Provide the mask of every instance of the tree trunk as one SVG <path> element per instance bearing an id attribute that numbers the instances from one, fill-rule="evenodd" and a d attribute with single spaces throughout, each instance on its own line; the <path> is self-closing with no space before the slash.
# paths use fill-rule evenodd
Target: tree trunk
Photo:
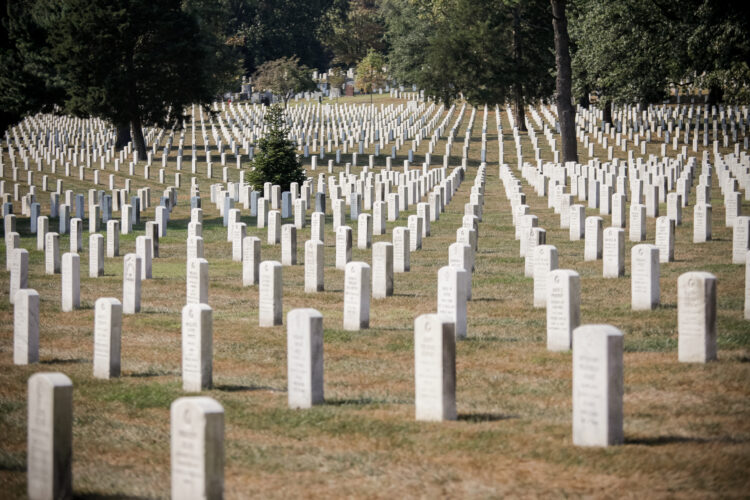
<path id="1" fill-rule="evenodd" d="M 522 86 L 520 82 L 516 81 L 513 86 L 514 100 L 514 111 L 515 119 L 519 131 L 527 131 L 525 122 L 525 118 Z M 520 8 L 517 4 L 513 11 L 513 58 L 516 65 L 520 64 L 520 60 L 522 55 L 521 32 L 520 27 Z"/>
<path id="2" fill-rule="evenodd" d="M 117 124 L 116 125 L 116 138 L 115 149 L 119 151 L 126 147 L 131 140 L 130 125 L 126 122 L 122 122 Z"/>
<path id="3" fill-rule="evenodd" d="M 575 132 L 575 115 L 572 103 L 572 76 L 566 13 L 566 0 L 551 0 L 554 34 L 555 55 L 557 75 L 556 80 L 556 96 L 562 143 L 562 162 L 577 161 L 577 146 Z"/>
<path id="4" fill-rule="evenodd" d="M 581 96 L 578 102 L 581 107 L 585 109 L 588 109 L 590 105 L 590 101 L 589 94 L 590 94 L 588 86 L 586 87 L 585 87 Z"/>
<path id="5" fill-rule="evenodd" d="M 612 124 L 612 105 L 611 101 L 602 99 L 602 113 L 603 111 L 602 123 L 605 124 L 605 123 Z"/>
<path id="6" fill-rule="evenodd" d="M 723 91 L 720 86 L 715 84 L 712 84 L 709 86 L 708 103 L 710 106 L 716 105 L 723 100 Z"/>
<path id="7" fill-rule="evenodd" d="M 131 120 L 131 129 L 132 137 L 134 145 L 134 149 L 138 152 L 138 157 L 139 161 L 145 161 L 147 156 L 146 151 L 146 147 L 142 129 L 140 117 L 137 116 Z"/>
<path id="8" fill-rule="evenodd" d="M 528 131 L 525 123 L 525 113 L 523 101 L 522 91 L 520 83 L 516 83 L 514 86 L 514 115 L 519 131 Z"/>

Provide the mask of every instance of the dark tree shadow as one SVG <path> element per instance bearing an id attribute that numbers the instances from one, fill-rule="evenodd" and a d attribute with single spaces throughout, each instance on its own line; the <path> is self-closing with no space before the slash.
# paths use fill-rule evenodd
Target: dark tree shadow
<path id="1" fill-rule="evenodd" d="M 213 389 L 225 392 L 242 392 L 261 391 L 284 392 L 281 390 L 273 387 L 267 386 L 243 385 L 220 384 L 214 386 Z"/>
<path id="2" fill-rule="evenodd" d="M 363 397 L 359 398 L 343 398 L 325 399 L 325 405 L 332 406 L 360 406 L 372 404 L 384 404 L 388 402 L 382 399 L 375 399 L 367 397 Z"/>
<path id="3" fill-rule="evenodd" d="M 499 421 L 520 418 L 516 415 L 507 415 L 491 413 L 467 413 L 463 414 L 459 414 L 456 420 L 462 421 L 478 423 L 483 422 L 494 422 Z"/>
<path id="4" fill-rule="evenodd" d="M 738 439 L 726 436 L 710 437 L 706 438 L 702 437 L 672 436 L 657 436 L 655 437 L 625 438 L 625 444 L 629 444 L 651 446 L 658 446 L 681 443 L 688 443 L 707 444 L 711 443 L 734 444 L 741 444 L 746 443 L 750 440 L 746 439 Z"/>
<path id="5" fill-rule="evenodd" d="M 73 499 L 76 500 L 141 500 L 146 500 L 152 497 L 135 496 L 122 494 L 109 494 L 89 493 L 79 494 L 73 493 Z"/>
<path id="6" fill-rule="evenodd" d="M 67 359 L 55 358 L 45 360 L 40 360 L 40 364 L 80 364 L 89 363 L 91 360 L 81 358 Z"/>

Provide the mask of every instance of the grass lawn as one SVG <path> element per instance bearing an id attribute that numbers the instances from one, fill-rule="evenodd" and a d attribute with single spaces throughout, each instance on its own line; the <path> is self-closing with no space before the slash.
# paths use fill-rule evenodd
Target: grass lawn
<path id="1" fill-rule="evenodd" d="M 335 243 L 329 199 L 325 247 L 325 293 L 304 294 L 304 265 L 283 268 L 283 310 L 312 306 L 324 314 L 325 404 L 310 410 L 288 410 L 286 390 L 286 326 L 258 328 L 258 287 L 242 287 L 241 264 L 234 262 L 218 210 L 210 203 L 209 185 L 222 179 L 215 164 L 213 180 L 205 178 L 206 163 L 198 163 L 204 214 L 203 235 L 210 276 L 209 302 L 214 312 L 214 389 L 203 392 L 225 406 L 225 491 L 227 498 L 266 497 L 499 497 L 504 496 L 747 497 L 750 487 L 750 324 L 742 319 L 744 267 L 731 264 L 732 230 L 724 227 L 724 205 L 715 175 L 713 190 L 713 241 L 692 245 L 692 213 L 695 191 L 676 231 L 675 262 L 661 265 L 661 307 L 649 312 L 630 311 L 630 242 L 626 242 L 626 277 L 602 279 L 602 261 L 583 262 L 583 241 L 570 242 L 552 209 L 523 181 L 528 204 L 559 253 L 559 266 L 581 273 L 583 323 L 609 323 L 624 331 L 624 445 L 603 449 L 574 448 L 571 436 L 571 354 L 546 351 L 545 310 L 532 308 L 533 282 L 524 276 L 510 210 L 499 175 L 494 111 L 490 109 L 485 203 L 468 317 L 468 339 L 457 344 L 457 422 L 419 423 L 414 420 L 413 319 L 436 309 L 437 270 L 448 263 L 448 246 L 455 238 L 480 159 L 482 110 L 477 110 L 466 179 L 411 261 L 411 272 L 395 275 L 393 297 L 372 301 L 370 329 L 355 333 L 342 330 L 343 272 L 335 269 Z M 9 272 L 0 273 L 0 497 L 19 498 L 26 493 L 26 384 L 31 373 L 59 370 L 74 381 L 74 492 L 83 498 L 170 497 L 169 404 L 184 394 L 181 389 L 181 310 L 185 301 L 185 262 L 190 176 L 188 155 L 177 205 L 153 268 L 154 279 L 143 282 L 141 314 L 122 317 L 122 378 L 108 381 L 93 378 L 93 304 L 98 297 L 122 297 L 122 255 L 135 251 L 135 235 L 145 233 L 143 221 L 132 235 L 120 237 L 120 257 L 105 260 L 105 276 L 88 279 L 88 233 L 81 254 L 81 310 L 61 313 L 60 276 L 44 276 L 43 256 L 28 230 L 28 218 L 18 217 L 21 245 L 30 251 L 29 286 L 41 293 L 40 364 L 13 366 L 13 310 L 8 300 Z M 693 269 L 713 272 L 718 278 L 718 362 L 702 365 L 677 363 L 677 278 Z M 266 232 L 243 210 L 249 234 L 262 238 L 262 259 L 280 260 L 280 246 L 266 245 Z M 131 192 L 149 184 L 154 202 L 165 187 L 158 183 L 159 155 L 149 180 L 133 176 Z M 455 139 L 450 168 L 460 165 L 461 148 L 471 109 L 467 108 Z M 507 116 L 502 113 L 505 162 L 515 162 L 515 149 Z M 78 181 L 76 168 L 63 187 L 84 194 L 92 181 Z M 43 214 L 49 214 L 49 196 L 41 190 L 42 172 L 34 172 Z M 414 207 L 373 241 L 390 241 L 393 227 L 405 224 Z M 309 226 L 298 232 L 298 262 L 303 263 L 304 243 L 311 235 Z M 371 261 L 371 251 L 356 249 L 356 224 L 352 260 Z M 411 141 L 407 142 L 392 165 L 400 169 Z M 552 157 L 541 131 L 537 131 L 545 160 Z M 533 153 L 528 135 L 522 134 L 524 158 Z M 13 190 L 5 147 L 6 192 Z M 656 221 L 648 219 L 647 240 L 653 243 Z M 169 181 L 177 168 L 173 150 L 167 169 Z M 429 140 L 415 154 L 415 165 L 421 165 Z M 387 96 L 375 96 L 375 104 L 395 102 Z M 142 214 L 142 220 L 154 220 L 154 207 Z M 69 247 L 68 235 L 59 238 L 62 252 Z M 239 175 L 228 158 L 232 181 Z M 444 136 L 434 150 L 444 152 Z M 192 140 L 186 131 L 186 156 Z M 581 161 L 589 160 L 580 143 Z"/>

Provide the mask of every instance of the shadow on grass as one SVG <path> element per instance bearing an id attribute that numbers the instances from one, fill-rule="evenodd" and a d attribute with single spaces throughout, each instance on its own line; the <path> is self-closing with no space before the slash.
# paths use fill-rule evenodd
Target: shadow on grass
<path id="1" fill-rule="evenodd" d="M 40 364 L 79 364 L 88 363 L 89 361 L 88 359 L 80 358 L 66 359 L 56 358 L 46 360 L 40 360 Z"/>
<path id="2" fill-rule="evenodd" d="M 343 398 L 325 399 L 325 405 L 330 406 L 362 406 L 372 404 L 401 404 L 395 401 L 388 401 L 384 399 L 377 399 L 366 397 L 359 398 Z"/>
<path id="3" fill-rule="evenodd" d="M 121 494 L 105 494 L 93 493 L 75 494 L 75 492 L 72 498 L 75 500 L 112 500 L 116 499 L 121 500 L 145 500 L 151 498 L 149 497 L 136 496 Z"/>
<path id="4" fill-rule="evenodd" d="M 708 444 L 712 443 L 733 444 L 741 444 L 749 442 L 750 440 L 746 439 L 738 439 L 726 436 L 710 437 L 666 436 L 658 436 L 654 437 L 626 438 L 625 444 L 652 446 L 659 446 L 680 443 L 687 443 Z"/>
<path id="5" fill-rule="evenodd" d="M 27 472 L 27 466 L 23 463 L 13 463 L 15 464 L 1 463 L 0 461 L 0 471 L 15 472 Z"/>
<path id="6" fill-rule="evenodd" d="M 471 344 L 475 343 L 492 342 L 520 342 L 527 339 L 525 339 L 518 337 L 508 337 L 486 336 L 481 336 L 477 337 L 468 337 L 464 339 L 461 339 L 461 343 L 466 343 Z"/>
<path id="7" fill-rule="evenodd" d="M 413 326 L 400 327 L 390 326 L 384 326 L 376 328 L 383 331 L 413 331 Z"/>
<path id="8" fill-rule="evenodd" d="M 285 392 L 281 390 L 273 387 L 267 386 L 241 385 L 215 385 L 213 389 L 225 392 L 243 392 L 262 391 L 281 392 Z"/>
<path id="9" fill-rule="evenodd" d="M 175 371 L 148 371 L 144 372 L 129 373 L 124 375 L 124 377 L 137 378 L 150 378 L 164 376 L 180 376 L 182 373 Z"/>
<path id="10" fill-rule="evenodd" d="M 516 415 L 507 415 L 491 413 L 468 413 L 466 414 L 459 414 L 457 418 L 458 421 L 462 421 L 478 423 L 483 422 L 494 422 L 499 421 L 520 418 Z"/>

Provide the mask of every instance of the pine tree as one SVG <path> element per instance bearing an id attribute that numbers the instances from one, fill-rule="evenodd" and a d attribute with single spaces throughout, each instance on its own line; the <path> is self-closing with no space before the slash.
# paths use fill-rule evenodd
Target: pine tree
<path id="1" fill-rule="evenodd" d="M 305 174 L 301 163 L 296 154 L 294 143 L 286 138 L 288 132 L 284 119 L 284 110 L 279 104 L 270 107 L 264 118 L 268 128 L 266 135 L 258 142 L 258 149 L 251 164 L 253 168 L 246 176 L 246 180 L 257 190 L 261 190 L 265 182 L 270 182 L 275 185 L 280 185 L 283 192 L 287 191 L 292 182 L 302 183 L 305 179 Z"/>

